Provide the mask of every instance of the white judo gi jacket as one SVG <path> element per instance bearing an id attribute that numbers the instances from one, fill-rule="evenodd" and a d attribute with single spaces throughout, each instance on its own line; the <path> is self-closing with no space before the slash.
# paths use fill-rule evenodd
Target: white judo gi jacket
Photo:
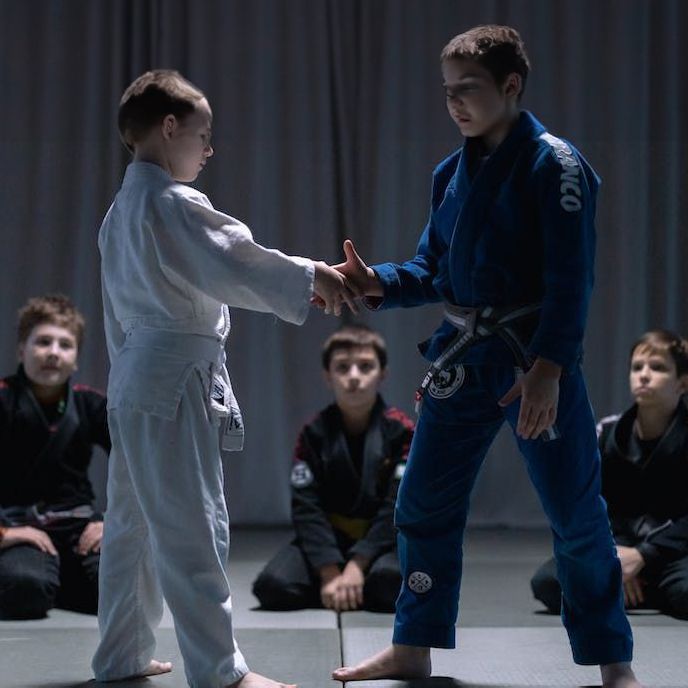
<path id="1" fill-rule="evenodd" d="M 136 161 L 128 166 L 122 185 L 101 226 L 98 242 L 102 260 L 102 283 L 106 339 L 111 365 L 108 387 L 108 409 L 127 407 L 173 419 L 187 380 L 194 368 L 203 375 L 208 394 L 208 410 L 219 416 L 227 416 L 223 439 L 223 449 L 241 449 L 244 425 L 224 367 L 224 345 L 230 329 L 229 305 L 274 314 L 288 322 L 300 324 L 306 319 L 313 290 L 314 268 L 312 260 L 289 256 L 256 243 L 247 225 L 214 209 L 207 197 L 196 189 L 174 181 L 159 165 Z"/>

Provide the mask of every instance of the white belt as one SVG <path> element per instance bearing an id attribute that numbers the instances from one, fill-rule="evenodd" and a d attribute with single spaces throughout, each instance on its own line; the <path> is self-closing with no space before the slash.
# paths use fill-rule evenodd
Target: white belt
<path id="1" fill-rule="evenodd" d="M 239 451 L 243 448 L 244 426 L 240 409 L 233 392 L 230 379 L 225 365 L 226 355 L 224 347 L 225 339 L 195 334 L 143 328 L 134 328 L 126 333 L 125 348 L 145 348 L 159 349 L 169 353 L 174 353 L 185 359 L 195 362 L 203 361 L 211 365 L 206 393 L 206 406 L 211 417 L 216 418 L 221 428 L 221 448 L 226 451 Z"/>

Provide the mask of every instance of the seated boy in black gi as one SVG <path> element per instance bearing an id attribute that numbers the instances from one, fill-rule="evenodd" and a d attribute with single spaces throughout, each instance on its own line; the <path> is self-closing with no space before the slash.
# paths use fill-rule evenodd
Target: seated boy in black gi
<path id="1" fill-rule="evenodd" d="M 106 400 L 102 394 L 81 385 L 71 385 L 69 378 L 76 368 L 84 327 L 84 318 L 66 297 L 57 295 L 30 299 L 19 312 L 18 335 L 19 368 L 15 374 L 0 381 L 0 606 L 0 619 L 42 618 L 53 605 L 90 614 L 97 613 L 99 548 L 102 537 L 102 515 L 93 509 L 94 494 L 87 474 L 93 446 L 98 445 L 109 451 L 110 445 L 106 421 Z"/>
<path id="2" fill-rule="evenodd" d="M 413 431 L 413 422 L 400 410 L 386 406 L 378 391 L 386 372 L 387 352 L 382 336 L 366 327 L 358 325 L 342 327 L 326 340 L 321 354 L 325 377 L 336 400 L 301 430 L 295 449 L 291 474 L 292 496 L 292 517 L 297 537 L 270 561 L 255 581 L 253 591 L 264 609 L 293 609 L 322 606 L 338 612 L 363 608 L 371 611 L 392 612 L 401 582 L 397 557 L 393 512 L 399 482 L 404 469 Z"/>
<path id="3" fill-rule="evenodd" d="M 663 330 L 655 330 L 644 333 L 631 349 L 629 384 L 635 403 L 622 414 L 605 418 L 597 425 L 602 464 L 602 494 L 607 502 L 611 525 L 622 567 L 626 608 L 654 608 L 676 617 L 688 619 L 688 444 L 688 411 L 685 393 L 688 389 L 688 344 L 675 333 Z M 553 613 L 560 613 L 561 592 L 554 560 L 548 560 L 536 573 L 531 582 L 534 595 Z"/>

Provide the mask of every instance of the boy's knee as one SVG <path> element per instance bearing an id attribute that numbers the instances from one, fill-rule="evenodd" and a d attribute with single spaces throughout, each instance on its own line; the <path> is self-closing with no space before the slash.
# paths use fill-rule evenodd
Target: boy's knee
<path id="1" fill-rule="evenodd" d="M 672 585 L 670 589 L 665 591 L 666 607 L 664 611 L 673 616 L 683 619 L 688 619 L 688 580 Z"/>
<path id="2" fill-rule="evenodd" d="M 253 595 L 257 598 L 260 603 L 261 608 L 268 610 L 287 610 L 303 608 L 308 606 L 307 596 L 299 586 L 291 583 L 272 573 L 263 571 L 254 582 L 252 588 Z"/>
<path id="3" fill-rule="evenodd" d="M 369 611 L 391 613 L 395 611 L 396 602 L 401 586 L 401 575 L 398 570 L 386 568 L 372 572 L 366 577 L 363 592 L 365 609 Z"/>
<path id="4" fill-rule="evenodd" d="M 533 596 L 538 600 L 543 603 L 550 613 L 557 614 L 561 613 L 561 599 L 562 593 L 560 584 L 555 575 L 548 571 L 546 566 L 542 566 L 532 577 L 530 583 Z"/>
<path id="5" fill-rule="evenodd" d="M 3 579 L 1 586 L 0 599 L 0 617 L 6 619 L 31 619 L 44 618 L 54 605 L 57 588 L 55 584 L 32 573 L 27 573 Z"/>

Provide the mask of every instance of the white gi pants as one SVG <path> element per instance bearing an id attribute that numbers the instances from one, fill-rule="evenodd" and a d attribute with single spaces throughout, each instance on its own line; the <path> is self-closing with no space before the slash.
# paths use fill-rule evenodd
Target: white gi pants
<path id="1" fill-rule="evenodd" d="M 203 383 L 197 371 L 190 372 L 174 420 L 128 408 L 110 409 L 109 418 L 112 447 L 109 461 L 108 498 L 99 574 L 100 594 L 98 615 L 101 639 L 92 664 L 97 680 L 112 680 L 141 673 L 153 657 L 155 642 L 153 631 L 161 620 L 163 595 L 172 612 L 179 646 L 183 657 L 187 679 L 191 688 L 221 688 L 239 680 L 249 670 L 233 636 L 230 589 L 225 569 L 229 546 L 228 512 L 225 503 L 217 426 L 208 414 Z"/>

